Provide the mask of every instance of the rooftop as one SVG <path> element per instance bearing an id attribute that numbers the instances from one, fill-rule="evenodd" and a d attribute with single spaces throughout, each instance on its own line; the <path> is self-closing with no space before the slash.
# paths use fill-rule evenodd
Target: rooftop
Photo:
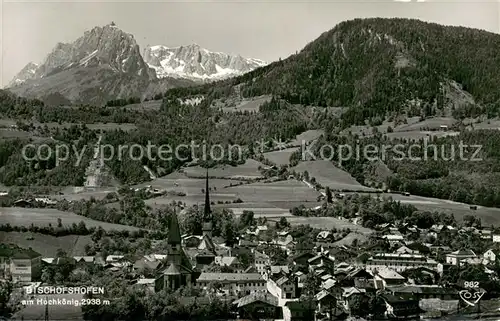
<path id="1" fill-rule="evenodd" d="M 377 271 L 377 275 L 384 279 L 397 279 L 404 280 L 405 278 L 395 271 L 388 268 L 382 268 Z"/>
<path id="2" fill-rule="evenodd" d="M 267 292 L 263 294 L 261 293 L 256 292 L 241 298 L 232 303 L 237 305 L 238 308 L 250 304 L 254 302 L 260 301 L 269 304 L 269 305 L 278 306 L 279 302 L 279 299 L 271 294 Z"/>
<path id="3" fill-rule="evenodd" d="M 202 273 L 197 280 L 197 282 L 223 281 L 224 282 L 237 282 L 241 281 L 256 282 L 265 282 L 260 273 Z"/>
<path id="4" fill-rule="evenodd" d="M 467 256 L 471 256 L 475 257 L 477 255 L 471 250 L 460 250 L 447 254 L 449 256 L 463 256 L 461 257 Z"/>

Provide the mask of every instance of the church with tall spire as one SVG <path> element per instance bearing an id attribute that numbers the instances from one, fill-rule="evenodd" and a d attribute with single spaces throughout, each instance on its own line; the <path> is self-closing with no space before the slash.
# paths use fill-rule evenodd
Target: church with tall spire
<path id="1" fill-rule="evenodd" d="M 205 188 L 205 200 L 204 207 L 202 231 L 203 231 L 203 236 L 208 235 L 206 236 L 212 237 L 213 223 L 213 219 L 211 209 L 210 198 L 209 194 L 210 186 L 209 188 L 208 168 L 206 173 Z"/>
<path id="2" fill-rule="evenodd" d="M 212 263 L 217 255 L 216 248 L 212 239 L 213 235 L 213 217 L 211 209 L 211 205 L 209 193 L 210 190 L 209 183 L 208 169 L 207 168 L 205 183 L 205 200 L 203 212 L 202 223 L 202 234 L 201 241 L 197 247 L 199 251 L 195 256 L 195 259 L 198 266 L 208 265 Z"/>
<path id="3" fill-rule="evenodd" d="M 176 290 L 182 286 L 187 286 L 194 283 L 199 273 L 193 265 L 182 247 L 182 242 L 179 224 L 175 210 L 170 219 L 167 242 L 167 255 L 166 260 L 163 265 L 164 268 L 155 282 L 155 288 L 158 290 L 165 289 Z"/>
<path id="4" fill-rule="evenodd" d="M 207 170 L 204 185 L 204 207 L 201 216 L 202 231 L 201 235 L 181 235 L 178 219 L 176 212 L 174 211 L 169 222 L 167 244 L 167 255 L 166 259 L 159 270 L 159 275 L 155 282 L 155 287 L 157 291 L 165 288 L 175 290 L 183 286 L 194 284 L 204 269 L 216 261 L 216 257 L 227 255 L 229 249 L 220 244 L 216 246 L 213 239 L 214 218 L 211 207 L 209 179 L 208 168 Z"/>

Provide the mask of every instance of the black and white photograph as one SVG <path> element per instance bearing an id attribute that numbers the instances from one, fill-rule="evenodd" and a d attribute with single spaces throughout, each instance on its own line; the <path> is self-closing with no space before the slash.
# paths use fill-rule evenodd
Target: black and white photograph
<path id="1" fill-rule="evenodd" d="M 432 321 L 500 320 L 500 0 L 51 0 L 0 0 L 0 321 L 320 321 L 417 320 Z"/>

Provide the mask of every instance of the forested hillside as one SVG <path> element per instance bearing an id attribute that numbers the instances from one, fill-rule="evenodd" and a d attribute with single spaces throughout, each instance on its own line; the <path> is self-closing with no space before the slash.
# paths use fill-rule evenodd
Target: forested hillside
<path id="1" fill-rule="evenodd" d="M 17 124 L 14 130 L 18 134 L 18 139 L 0 139 L 0 183 L 7 185 L 83 185 L 84 174 L 89 162 L 98 135 L 102 135 L 102 143 L 113 145 L 117 151 L 119 145 L 128 145 L 139 144 L 145 148 L 149 143 L 154 146 L 168 145 L 174 150 L 178 145 L 195 143 L 201 145 L 205 140 L 209 151 L 210 145 L 218 144 L 224 147 L 235 144 L 243 146 L 242 159 L 225 159 L 221 162 L 235 165 L 250 156 L 251 152 L 244 149 L 256 142 L 268 142 L 275 138 L 280 138 L 284 141 L 292 139 L 309 128 L 307 117 L 297 112 L 294 106 L 275 100 L 269 104 L 269 109 L 258 112 L 225 112 L 207 107 L 208 100 L 197 106 L 183 105 L 176 100 L 165 99 L 160 110 L 141 111 L 118 107 L 99 107 L 87 106 L 73 107 L 47 106 L 38 100 L 32 100 L 18 97 L 8 92 L 0 90 L 0 115 L 5 119 L 15 120 Z M 151 158 L 145 153 L 142 159 L 127 157 L 122 159 L 115 157 L 106 164 L 114 176 L 123 184 L 132 184 L 149 180 L 149 174 L 143 169 L 144 164 L 159 174 L 168 174 L 188 162 L 192 161 L 192 151 L 185 149 L 182 159 L 162 160 L 155 156 L 155 149 Z M 54 153 L 45 161 L 26 161 L 22 156 L 22 147 L 31 142 L 37 146 L 48 143 L 54 151 L 55 146 L 62 144 L 73 145 L 80 151 L 85 148 L 85 156 L 76 168 L 73 153 L 68 160 L 57 166 Z M 109 127 L 104 131 L 88 128 L 95 123 L 103 123 Z M 122 130 L 120 124 L 133 125 L 133 130 Z M 11 130 L 0 126 L 2 130 Z M 46 138 L 42 142 L 39 138 Z"/>
<path id="2" fill-rule="evenodd" d="M 470 93 L 482 110 L 493 116 L 498 114 L 500 91 L 497 85 L 500 80 L 497 70 L 500 63 L 498 52 L 500 45 L 500 35 L 470 28 L 444 26 L 417 20 L 372 18 L 351 20 L 341 23 L 309 44 L 297 54 L 234 79 L 206 86 L 191 88 L 176 88 L 166 94 L 177 96 L 203 93 L 214 99 L 230 95 L 232 87 L 240 83 L 242 96 L 257 96 L 265 94 L 279 95 L 291 103 L 307 105 L 350 107 L 343 117 L 343 125 L 362 124 L 368 119 L 405 111 L 430 116 L 440 113 L 447 104 L 445 88 L 450 82 L 458 84 L 464 92 Z M 451 104 L 452 109 L 469 108 L 454 100 Z"/>

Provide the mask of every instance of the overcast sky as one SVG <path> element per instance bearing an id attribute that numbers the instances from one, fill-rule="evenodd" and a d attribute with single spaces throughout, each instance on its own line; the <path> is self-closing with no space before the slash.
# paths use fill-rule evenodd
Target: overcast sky
<path id="1" fill-rule="evenodd" d="M 162 1 L 152 2 L 110 1 L 106 2 L 74 1 L 43 2 L 39 1 L 9 2 L 4 1 L 2 11 L 2 43 L 1 86 L 6 85 L 29 61 L 40 63 L 58 42 L 71 42 L 83 35 L 84 31 L 114 21 L 121 29 L 134 35 L 142 50 L 147 45 L 179 46 L 195 42 L 211 51 L 219 51 L 271 61 L 286 57 L 342 21 L 359 17 L 410 17 L 450 25 L 460 25 L 478 28 L 499 33 L 500 4 L 497 0 L 443 1 L 432 0 L 422 3 L 394 2 L 369 0 L 361 1 L 354 0 L 346 1 L 326 0 L 320 1 L 206 1 Z"/>

